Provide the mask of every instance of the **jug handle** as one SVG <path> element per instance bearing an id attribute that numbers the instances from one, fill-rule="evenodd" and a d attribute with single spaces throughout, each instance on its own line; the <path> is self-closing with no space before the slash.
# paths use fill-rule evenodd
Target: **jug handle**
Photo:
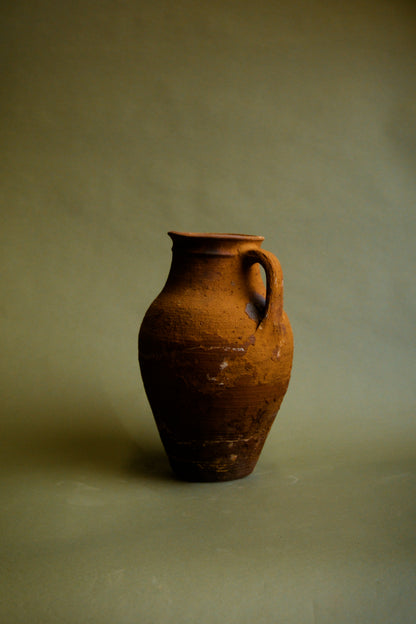
<path id="1" fill-rule="evenodd" d="M 244 254 L 251 264 L 259 263 L 264 269 L 266 277 L 266 296 L 265 313 L 257 329 L 265 329 L 270 326 L 273 328 L 278 328 L 281 322 L 283 313 L 283 276 L 280 263 L 276 256 L 270 252 L 262 249 L 255 248 L 249 250 Z"/>

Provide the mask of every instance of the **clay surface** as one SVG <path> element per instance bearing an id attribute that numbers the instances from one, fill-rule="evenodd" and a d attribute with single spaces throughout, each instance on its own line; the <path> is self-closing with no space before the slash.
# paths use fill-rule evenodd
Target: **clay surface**
<path id="1" fill-rule="evenodd" d="M 200 234 L 169 232 L 173 242 L 171 269 L 165 286 L 146 313 L 139 334 L 139 361 L 144 385 L 161 438 L 174 471 L 180 478 L 196 481 L 218 481 L 244 477 L 253 470 L 288 386 L 293 357 L 293 337 L 289 321 L 283 309 L 283 283 L 280 265 L 275 255 L 261 249 L 263 237 L 227 234 Z M 261 277 L 260 264 L 266 271 L 267 290 Z"/>

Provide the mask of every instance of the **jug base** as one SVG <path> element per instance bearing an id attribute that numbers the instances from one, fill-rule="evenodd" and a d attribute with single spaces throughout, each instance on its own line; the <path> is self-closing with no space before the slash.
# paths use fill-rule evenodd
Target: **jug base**
<path id="1" fill-rule="evenodd" d="M 237 480 L 245 477 L 252 473 L 256 463 L 242 461 L 233 463 L 231 466 L 229 462 L 223 462 L 220 460 L 213 462 L 187 461 L 171 458 L 169 458 L 170 465 L 176 476 L 181 480 L 192 482 L 215 482 Z"/>

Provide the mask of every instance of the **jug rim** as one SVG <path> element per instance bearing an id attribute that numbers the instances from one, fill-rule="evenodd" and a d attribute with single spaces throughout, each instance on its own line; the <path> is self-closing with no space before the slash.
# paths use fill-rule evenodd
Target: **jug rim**
<path id="1" fill-rule="evenodd" d="M 240 234 L 232 233 L 208 233 L 210 232 L 203 233 L 189 232 L 173 231 L 169 231 L 168 234 L 171 238 L 175 237 L 182 238 L 189 238 L 212 239 L 220 240 L 243 241 L 257 241 L 261 242 L 264 241 L 264 237 L 257 235 Z"/>

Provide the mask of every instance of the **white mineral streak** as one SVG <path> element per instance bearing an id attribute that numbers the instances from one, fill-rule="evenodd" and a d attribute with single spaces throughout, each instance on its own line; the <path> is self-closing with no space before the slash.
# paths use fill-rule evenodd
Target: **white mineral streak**
<path id="1" fill-rule="evenodd" d="M 209 346 L 209 347 L 202 345 L 198 345 L 200 346 L 191 347 L 187 349 L 187 350 L 191 351 L 200 349 L 206 351 L 215 350 L 232 351 L 241 352 L 245 352 L 247 348 L 243 347 L 236 347 L 214 346 Z"/>

